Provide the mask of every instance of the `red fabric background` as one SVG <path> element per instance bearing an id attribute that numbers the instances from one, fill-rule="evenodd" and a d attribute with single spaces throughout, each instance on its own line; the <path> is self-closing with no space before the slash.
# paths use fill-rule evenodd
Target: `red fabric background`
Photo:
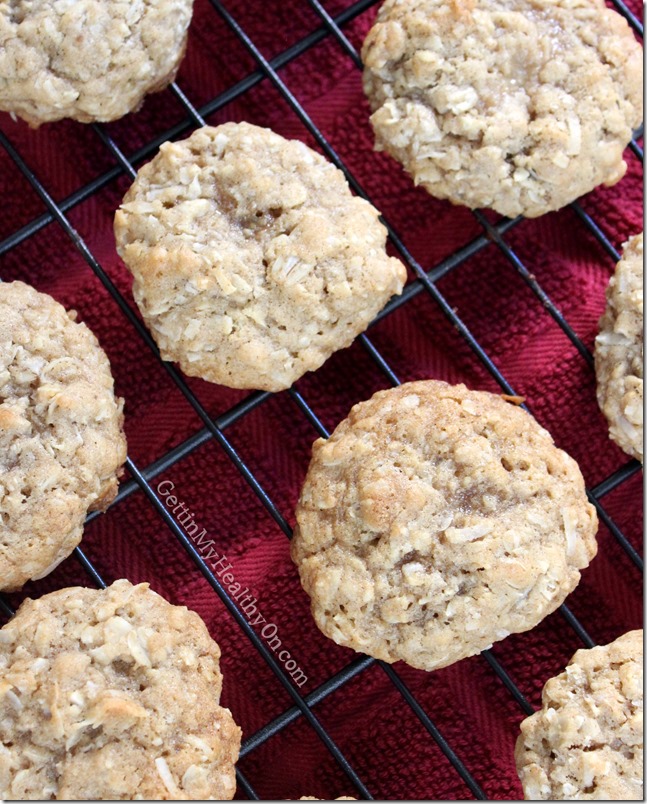
<path id="1" fill-rule="evenodd" d="M 437 285 L 554 439 L 577 459 L 590 487 L 629 461 L 610 440 L 595 401 L 594 374 L 499 250 L 491 245 L 441 279 Z M 254 589 L 263 617 L 277 624 L 279 637 L 308 676 L 305 694 L 356 656 L 324 638 L 315 627 L 288 552 L 288 542 L 218 446 L 209 441 L 158 478 L 173 480 L 177 493 L 233 564 L 236 580 Z M 6 280 L 21 278 L 77 310 L 110 355 L 118 392 L 126 398 L 126 425 L 130 456 L 141 469 L 201 428 L 198 418 L 59 227 L 54 223 L 0 257 L 0 275 Z M 140 491 L 88 525 L 82 547 L 108 581 L 121 577 L 145 581 L 174 603 L 186 604 L 201 614 L 223 650 L 224 699 L 247 736 L 290 706 L 289 698 Z M 424 267 L 429 268 L 481 233 L 470 212 L 430 198 L 412 185 L 392 160 L 374 152 L 359 73 L 330 37 L 282 70 L 283 78 Z M 379 667 L 375 665 L 317 706 L 315 712 L 376 798 L 470 799 L 469 791 Z M 523 714 L 481 657 L 475 657 L 430 675 L 399 664 L 396 668 L 491 799 L 518 798 L 522 793 L 514 769 L 513 748 Z M 589 348 L 592 344 L 613 263 L 569 208 L 516 226 L 507 239 Z M 402 380 L 435 377 L 496 391 L 494 382 L 427 294 L 422 293 L 370 330 L 369 336 Z M 226 433 L 290 523 L 315 433 L 286 393 L 276 395 Z M 354 795 L 353 787 L 309 726 L 301 718 L 239 763 L 261 798 Z M 60 200 L 115 164 L 91 127 L 65 121 L 34 131 L 2 114 L 0 125 L 56 200 Z M 641 577 L 609 532 L 601 525 L 599 554 L 567 602 L 597 642 L 605 643 L 642 623 Z M 178 83 L 198 106 L 252 72 L 253 61 L 206 0 L 196 0 L 195 17 Z M 558 612 L 531 632 L 510 637 L 493 650 L 526 696 L 537 706 L 544 681 L 561 670 L 580 643 Z M 357 343 L 299 382 L 298 388 L 329 429 L 345 416 L 351 405 L 389 384 Z M 229 8 L 269 58 L 321 25 L 306 0 L 232 1 Z M 115 253 L 111 217 L 129 182 L 122 176 L 68 214 L 99 262 L 132 305 L 129 276 Z M 581 202 L 617 247 L 642 225 L 641 168 L 630 153 L 628 174 L 618 186 L 592 193 Z M 264 81 L 208 118 L 208 123 L 245 119 L 312 144 L 307 132 L 268 81 Z M 142 111 L 106 127 L 127 155 L 184 117 L 180 104 L 168 90 L 147 100 Z M 43 205 L 5 153 L 0 150 L 0 241 L 44 211 Z M 604 499 L 605 508 L 636 545 L 641 538 L 641 477 L 637 474 Z M 246 394 L 193 380 L 189 383 L 210 414 L 217 417 Z M 24 589 L 31 596 L 74 583 L 90 583 L 72 557 L 47 579 Z M 345 29 L 358 47 L 376 12 L 371 8 Z M 349 5 L 347 0 L 327 4 L 332 14 Z"/>

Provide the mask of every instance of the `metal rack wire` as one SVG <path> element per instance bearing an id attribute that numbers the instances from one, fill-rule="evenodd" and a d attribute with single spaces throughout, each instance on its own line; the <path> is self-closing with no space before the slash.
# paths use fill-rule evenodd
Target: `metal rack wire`
<path id="1" fill-rule="evenodd" d="M 176 538 L 290 698 L 291 706 L 252 735 L 245 735 L 240 758 L 246 757 L 301 717 L 310 725 L 362 798 L 371 799 L 370 783 L 360 775 L 322 724 L 315 711 L 318 704 L 372 667 L 379 667 L 449 761 L 473 798 L 486 799 L 483 788 L 434 722 L 433 714 L 423 707 L 394 667 L 360 655 L 308 694 L 303 696 L 267 645 L 259 637 L 181 526 L 175 521 L 152 485 L 154 478 L 180 462 L 207 442 L 225 453 L 269 515 L 288 538 L 292 532 L 287 520 L 225 431 L 265 404 L 271 394 L 254 392 L 216 419 L 212 417 L 175 367 L 161 360 L 153 339 L 68 218 L 69 212 L 122 175 L 135 177 L 135 166 L 153 155 L 161 143 L 205 124 L 205 119 L 265 80 L 271 84 L 328 159 L 344 172 L 353 191 L 367 198 L 365 191 L 281 77 L 280 70 L 324 40 L 330 37 L 356 67 L 361 68 L 360 56 L 342 30 L 350 22 L 375 4 L 378 0 L 360 0 L 332 17 L 319 0 L 306 0 L 321 22 L 319 27 L 269 61 L 221 0 L 208 0 L 214 10 L 257 65 L 250 74 L 197 109 L 175 82 L 168 89 L 182 106 L 185 117 L 179 124 L 159 133 L 131 156 L 125 155 L 103 125 L 92 126 L 97 138 L 115 162 L 114 166 L 58 203 L 23 157 L 18 146 L 0 130 L 0 143 L 46 210 L 0 242 L 0 258 L 53 222 L 59 226 L 107 291 L 126 322 L 157 359 L 202 422 L 201 429 L 143 469 L 128 457 L 126 467 L 130 478 L 121 486 L 113 508 L 139 490 Z M 482 233 L 434 266 L 426 268 L 418 263 L 388 220 L 383 220 L 393 246 L 414 276 L 401 296 L 392 300 L 376 319 L 375 324 L 420 294 L 427 295 L 505 394 L 516 393 L 494 361 L 438 288 L 437 281 L 486 249 L 499 249 L 585 361 L 592 366 L 592 355 L 509 242 L 506 235 L 523 224 L 523 219 L 503 219 L 494 224 L 478 210 L 473 213 Z M 604 508 L 601 500 L 641 469 L 637 461 L 628 461 L 587 493 L 599 516 L 638 571 L 642 571 L 642 559 L 625 534 Z M 532 707 L 508 671 L 491 651 L 484 651 L 482 659 L 525 714 L 533 712 Z M 613 262 L 619 255 L 600 225 L 576 203 L 572 207 L 583 228 L 595 237 Z M 311 425 L 313 435 L 328 436 L 318 414 L 295 386 L 288 393 L 295 408 Z M 399 384 L 398 375 L 365 333 L 358 340 L 391 385 Z M 559 610 L 576 637 L 576 646 L 595 644 L 583 624 L 565 604 Z M 73 553 L 93 584 L 104 589 L 107 583 L 79 547 Z M 643 27 L 621 0 L 612 0 L 616 8 L 641 36 Z M 240 790 L 251 799 L 258 798 L 253 786 L 239 769 L 237 773 Z M 0 596 L 0 610 L 8 617 L 13 613 L 8 601 Z M 637 134 L 631 145 L 634 155 L 643 158 Z M 442 791 L 432 791 L 436 797 L 442 797 Z"/>

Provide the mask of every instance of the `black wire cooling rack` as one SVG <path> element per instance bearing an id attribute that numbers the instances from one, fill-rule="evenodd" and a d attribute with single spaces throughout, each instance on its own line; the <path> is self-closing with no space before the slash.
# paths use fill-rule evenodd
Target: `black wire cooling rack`
<path id="1" fill-rule="evenodd" d="M 171 515 L 151 481 L 211 439 L 217 443 L 288 539 L 291 535 L 291 527 L 250 466 L 243 459 L 225 432 L 268 400 L 271 394 L 254 392 L 216 418 L 212 418 L 175 366 L 163 362 L 149 333 L 68 218 L 69 212 L 123 175 L 134 178 L 138 164 L 154 155 L 160 144 L 205 124 L 205 118 L 241 98 L 260 83 L 269 81 L 314 140 L 323 154 L 344 172 L 353 191 L 364 198 L 368 196 L 280 75 L 281 70 L 327 38 L 331 38 L 358 70 L 362 65 L 357 51 L 344 33 L 344 27 L 376 4 L 376 0 L 358 0 L 333 17 L 318 0 L 303 0 L 319 18 L 319 26 L 269 61 L 221 0 L 209 0 L 211 7 L 250 56 L 256 67 L 245 77 L 197 109 L 176 82 L 168 88 L 184 110 L 184 120 L 158 134 L 129 156 L 125 155 L 103 125 L 91 126 L 115 165 L 57 203 L 23 156 L 19 146 L 0 130 L 0 143 L 25 181 L 39 197 L 46 211 L 0 241 L 0 258 L 52 223 L 60 227 L 108 292 L 131 328 L 153 353 L 202 422 L 203 428 L 144 468 L 138 467 L 129 456 L 125 466 L 131 478 L 122 484 L 111 510 L 140 489 L 186 552 L 291 699 L 291 707 L 243 740 L 241 758 L 245 757 L 300 718 L 306 720 L 362 798 L 372 799 L 370 788 L 315 714 L 315 706 L 375 664 L 383 671 L 458 774 L 474 799 L 486 799 L 484 790 L 393 666 L 360 655 L 305 696 L 250 624 L 186 534 Z M 584 360 L 592 366 L 591 353 L 505 237 L 524 219 L 490 221 L 489 217 L 476 210 L 473 214 L 482 232 L 477 237 L 430 268 L 425 268 L 414 258 L 388 220 L 384 220 L 392 246 L 414 275 L 401 295 L 391 301 L 375 321 L 379 321 L 420 294 L 427 294 L 503 392 L 514 396 L 515 391 L 482 345 L 439 290 L 437 281 L 486 249 L 497 248 L 505 256 Z M 637 461 L 631 460 L 586 493 L 602 521 L 640 573 L 643 561 L 625 534 L 604 508 L 601 500 L 641 469 Z M 530 714 L 534 709 L 491 650 L 481 655 L 524 714 Z M 584 230 L 594 236 L 613 264 L 620 258 L 616 248 L 605 235 L 602 226 L 577 203 L 570 205 Z M 376 366 L 393 386 L 399 384 L 398 375 L 365 333 L 358 339 Z M 319 436 L 329 435 L 317 414 L 296 387 L 288 395 Z M 585 627 L 565 604 L 559 610 L 574 633 L 577 647 L 595 645 Z M 93 584 L 104 589 L 107 583 L 80 547 L 73 554 Z M 642 24 L 621 0 L 612 0 L 613 7 L 624 16 L 637 34 L 642 37 Z M 250 782 L 238 769 L 239 790 L 253 800 L 259 798 Z M 642 161 L 639 131 L 628 147 Z M 6 598 L 0 597 L 0 611 L 8 618 L 14 613 Z M 432 793 L 442 799 L 442 789 Z"/>

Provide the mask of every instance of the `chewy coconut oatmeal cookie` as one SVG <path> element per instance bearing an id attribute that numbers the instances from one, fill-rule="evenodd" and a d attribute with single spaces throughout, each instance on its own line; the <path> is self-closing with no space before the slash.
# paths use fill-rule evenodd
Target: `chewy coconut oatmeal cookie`
<path id="1" fill-rule="evenodd" d="M 18 589 L 26 580 L 43 577 L 72 552 L 81 539 L 85 515 L 90 510 L 105 510 L 117 492 L 117 479 L 126 456 L 126 441 L 122 430 L 123 400 L 115 399 L 109 361 L 91 331 L 53 299 L 21 282 L 0 283 L 0 590 Z"/>
<path id="2" fill-rule="evenodd" d="M 531 218 L 562 207 L 600 184 L 612 185 L 621 179 L 627 169 L 622 154 L 642 116 L 642 50 L 624 19 L 597 0 L 386 0 L 363 46 L 365 91 L 370 101 L 377 148 L 387 150 L 431 195 L 473 208 L 486 206 L 510 217 L 523 214 Z"/>
<path id="3" fill-rule="evenodd" d="M 577 584 L 581 573 L 596 553 L 597 516 L 586 498 L 582 476 L 574 461 L 555 446 L 551 437 L 528 413 L 495 395 L 437 381 L 419 381 L 381 392 L 355 406 L 327 441 L 320 439 L 313 445 L 313 455 L 297 508 L 292 553 L 318 627 L 334 641 L 390 663 L 400 659 L 420 669 L 434 670 L 479 652 L 510 633 L 529 630 L 560 605 Z"/>
<path id="4" fill-rule="evenodd" d="M 543 690 L 541 710 L 523 721 L 514 756 L 527 800 L 643 800 L 643 634 L 641 630 L 627 633 L 608 645 L 576 652 L 564 673 L 548 681 Z"/>
<path id="5" fill-rule="evenodd" d="M 246 123 L 201 128 L 185 141 L 164 144 L 154 160 L 141 169 L 114 220 L 118 252 L 134 276 L 133 295 L 166 360 L 178 361 L 184 373 L 232 387 L 277 391 L 287 388 L 306 372 L 317 368 L 335 351 L 347 346 L 361 333 L 393 294 L 400 293 L 406 276 L 403 264 L 385 253 L 386 232 L 371 204 L 352 195 L 342 172 L 301 142 L 287 140 L 272 132 Z"/>
<path id="6" fill-rule="evenodd" d="M 142 584 L 135 586 L 122 579 L 103 591 L 72 587 L 23 603 L 15 617 L 0 631 L 0 795 L 7 799 L 110 800 L 230 800 L 235 792 L 234 766 L 240 745 L 240 732 L 229 711 L 219 705 L 222 681 L 219 665 L 220 651 L 199 616 L 183 607 L 173 606 Z"/>
<path id="7" fill-rule="evenodd" d="M 595 364 L 598 402 L 609 423 L 610 436 L 624 451 L 642 462 L 643 456 L 643 233 L 624 243 L 622 259 L 618 263 L 606 291 L 607 303 L 605 312 L 600 321 L 600 330 L 595 342 Z"/>
<path id="8" fill-rule="evenodd" d="M 0 109 L 14 113 L 34 126 L 68 117 L 82 122 L 111 121 L 139 108 L 146 94 L 161 90 L 173 80 L 183 56 L 194 0 L 0 0 Z"/>

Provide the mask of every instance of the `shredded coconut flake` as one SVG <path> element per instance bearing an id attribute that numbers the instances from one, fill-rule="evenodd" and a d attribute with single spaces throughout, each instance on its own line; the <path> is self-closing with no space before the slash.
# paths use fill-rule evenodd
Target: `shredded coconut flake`
<path id="1" fill-rule="evenodd" d="M 178 795 L 178 790 L 177 786 L 166 761 L 162 756 L 155 759 L 155 764 L 159 775 L 164 785 L 170 794 L 174 796 Z"/>

